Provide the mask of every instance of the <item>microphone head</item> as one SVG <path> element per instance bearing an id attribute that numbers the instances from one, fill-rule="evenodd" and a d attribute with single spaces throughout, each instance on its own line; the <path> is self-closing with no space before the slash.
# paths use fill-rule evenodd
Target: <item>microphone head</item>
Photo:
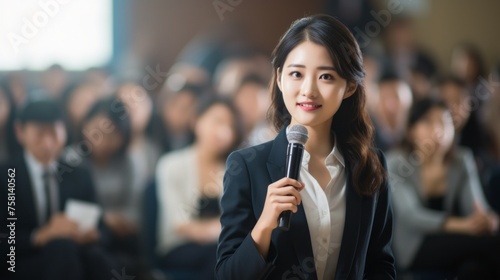
<path id="1" fill-rule="evenodd" d="M 307 142 L 308 138 L 308 132 L 306 128 L 304 126 L 300 125 L 294 125 L 288 130 L 287 134 L 287 138 L 289 143 L 298 143 L 303 145 Z"/>

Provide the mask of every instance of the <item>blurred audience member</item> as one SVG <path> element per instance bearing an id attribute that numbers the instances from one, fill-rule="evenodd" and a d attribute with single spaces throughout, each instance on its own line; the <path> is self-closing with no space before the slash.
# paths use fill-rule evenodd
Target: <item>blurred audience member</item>
<path id="1" fill-rule="evenodd" d="M 382 66 L 380 59 L 375 53 L 369 51 L 365 51 L 363 55 L 363 66 L 365 70 L 364 84 L 366 91 L 366 108 L 370 114 L 377 110 L 379 94 L 378 86 L 378 82 L 380 78 L 380 74 Z"/>
<path id="2" fill-rule="evenodd" d="M 114 86 L 114 81 L 112 77 L 109 72 L 102 68 L 93 67 L 86 70 L 84 74 L 84 78 L 83 79 L 84 83 L 94 86 L 98 91 L 100 93 L 104 95 L 112 93 Z"/>
<path id="3" fill-rule="evenodd" d="M 5 162 L 12 157 L 16 156 L 22 150 L 14 134 L 14 120 L 16 112 L 16 107 L 12 98 L 6 89 L 0 86 L 0 164 Z"/>
<path id="4" fill-rule="evenodd" d="M 429 58 L 425 57 L 420 57 L 411 65 L 410 72 L 410 76 L 409 83 L 412 90 L 413 96 L 415 101 L 418 100 L 429 97 L 431 96 L 434 81 L 437 71 L 435 64 Z"/>
<path id="5" fill-rule="evenodd" d="M 138 220 L 140 212 L 142 193 L 132 185 L 135 182 L 133 164 L 127 152 L 131 136 L 131 122 L 125 105 L 115 97 L 109 97 L 97 101 L 91 108 L 82 122 L 82 138 L 90 155 L 86 160 L 91 172 L 96 188 L 97 197 L 104 210 L 104 223 L 110 231 L 110 243 L 108 249 L 118 258 L 123 265 L 131 267 L 135 274 L 141 269 L 141 248 L 138 235 Z"/>
<path id="6" fill-rule="evenodd" d="M 158 108 L 160 120 L 157 127 L 154 132 L 155 133 L 163 153 L 183 148 L 193 143 L 193 125 L 196 115 L 196 109 L 199 99 L 204 93 L 201 87 L 192 84 L 188 84 L 177 91 L 171 91 L 165 88 L 161 92 L 159 97 Z"/>
<path id="7" fill-rule="evenodd" d="M 68 133 L 67 145 L 75 144 L 74 143 L 81 133 L 80 126 L 83 119 L 92 105 L 102 96 L 95 86 L 85 83 L 80 83 L 71 85 L 65 89 L 61 97 L 61 104 L 63 112 L 65 116 L 65 120 Z"/>
<path id="8" fill-rule="evenodd" d="M 219 220 L 220 214 L 219 200 L 222 192 L 222 179 L 226 157 L 239 143 L 240 137 L 238 131 L 237 111 L 230 102 L 225 99 L 217 98 L 202 103 L 195 126 L 195 134 L 196 140 L 192 146 L 163 156 L 158 163 L 156 176 L 158 187 L 159 214 L 158 218 L 159 232 L 158 252 L 163 258 L 163 264 L 165 268 L 176 269 L 186 269 L 200 273 L 200 279 L 214 279 L 216 243 L 221 229 Z"/>
<path id="9" fill-rule="evenodd" d="M 259 144 L 271 140 L 275 137 L 275 132 L 269 124 L 266 118 L 266 114 L 270 104 L 270 100 L 268 94 L 268 89 L 267 82 L 261 79 L 259 75 L 251 74 L 244 77 L 242 81 L 233 96 L 234 102 L 242 118 L 244 135 L 245 141 L 245 145 L 250 146 Z"/>
<path id="10" fill-rule="evenodd" d="M 25 101 L 28 95 L 28 86 L 24 71 L 15 71 L 8 74 L 5 80 L 5 90 L 12 96 L 14 103 L 16 107 L 20 107 Z"/>
<path id="11" fill-rule="evenodd" d="M 149 95 L 144 88 L 137 84 L 128 82 L 120 86 L 117 92 L 117 97 L 125 106 L 130 117 L 131 129 L 131 141 L 128 149 L 128 153 L 131 160 L 133 173 L 132 177 L 134 180 L 132 184 L 135 193 L 141 194 L 148 183 L 153 178 L 157 161 L 160 155 L 161 151 L 156 142 L 153 141 L 150 135 L 153 122 L 153 103 Z"/>
<path id="12" fill-rule="evenodd" d="M 477 98 L 469 94 L 465 81 L 457 76 L 449 76 L 441 79 L 438 84 L 438 93 L 450 109 L 454 123 L 456 133 L 455 137 L 458 144 L 470 148 L 476 157 L 479 157 L 479 152 L 484 145 L 484 132 L 479 119 L 479 102 Z"/>
<path id="13" fill-rule="evenodd" d="M 465 81 L 458 77 L 454 76 L 449 76 L 443 78 L 439 80 L 438 85 L 438 93 L 439 97 L 443 99 L 446 103 L 450 111 L 452 118 L 456 134 L 455 133 L 455 138 L 459 143 L 461 136 L 460 134 L 470 116 L 471 108 L 469 108 L 468 99 L 469 95 L 467 90 Z M 474 137 L 478 137 L 475 134 Z"/>
<path id="14" fill-rule="evenodd" d="M 458 45 L 453 49 L 451 57 L 451 69 L 452 73 L 465 81 L 470 94 L 480 98 L 486 89 L 484 84 L 481 83 L 480 78 L 484 76 L 484 63 L 480 52 L 473 44 L 467 43 L 463 43 Z"/>
<path id="15" fill-rule="evenodd" d="M 41 76 L 41 84 L 43 89 L 48 93 L 51 98 L 58 100 L 62 94 L 64 89 L 67 87 L 68 81 L 68 74 L 62 66 L 58 64 L 54 64 L 44 71 Z"/>
<path id="16" fill-rule="evenodd" d="M 401 149 L 388 154 L 388 168 L 391 180 L 395 215 L 394 248 L 399 265 L 404 269 L 419 270 L 446 270 L 456 274 L 457 279 L 500 279 L 500 236 L 498 232 L 498 217 L 490 208 L 483 194 L 472 154 L 468 149 L 459 147 L 453 144 L 454 128 L 451 113 L 443 101 L 427 98 L 416 102 L 410 111 L 407 130 Z"/>
<path id="17" fill-rule="evenodd" d="M 217 93 L 223 96 L 232 96 L 237 91 L 244 79 L 248 76 L 255 76 L 267 84 L 268 80 L 270 79 L 272 70 L 270 61 L 268 57 L 255 53 L 252 53 L 243 55 L 230 57 L 220 62 L 217 67 L 214 76 L 214 86 Z"/>
<path id="18" fill-rule="evenodd" d="M 401 140 L 404 134 L 405 123 L 409 109 L 412 103 L 412 96 L 410 88 L 407 83 L 403 81 L 400 77 L 393 72 L 387 71 L 380 79 L 378 83 L 378 103 L 374 111 L 372 111 L 372 119 L 376 130 L 375 137 L 375 142 L 376 146 L 385 151 L 395 147 Z"/>
<path id="19" fill-rule="evenodd" d="M 388 65 L 385 66 L 395 69 L 402 79 L 418 87 L 418 85 L 411 83 L 413 78 L 418 80 L 418 77 L 412 77 L 412 69 L 417 69 L 422 68 L 421 65 L 425 65 L 426 70 L 424 71 L 431 73 L 435 71 L 436 67 L 433 59 L 418 46 L 415 34 L 413 20 L 408 17 L 393 17 L 390 23 L 384 31 L 384 42 Z"/>
<path id="20" fill-rule="evenodd" d="M 490 78 L 490 84 L 493 89 L 493 93 L 489 102 L 484 107 L 483 115 L 486 133 L 486 144 L 481 153 L 484 165 L 483 180 L 488 196 L 490 202 L 497 212 L 500 212 L 500 127 L 499 123 L 500 117 L 500 64 L 496 66 Z"/>
<path id="21" fill-rule="evenodd" d="M 106 280 L 112 277 L 111 270 L 116 268 L 114 262 L 105 252 L 99 243 L 101 234 L 97 227 L 82 231 L 77 223 L 64 214 L 66 202 L 72 199 L 96 204 L 92 180 L 87 170 L 79 166 L 69 166 L 64 162 L 57 160 L 65 143 L 66 133 L 62 116 L 56 101 L 47 99 L 33 101 L 29 100 L 20 111 L 15 125 L 17 137 L 23 148 L 23 154 L 9 160 L 8 164 L 2 168 L 2 181 L 7 183 L 7 169 L 11 170 L 15 177 L 15 210 L 16 221 L 15 258 L 16 262 L 15 271 L 16 279 L 99 279 Z M 2 220 L 7 221 L 7 207 L 1 207 L 5 209 L 0 212 Z M 2 199 L 7 202 L 7 188 L 2 188 Z M 2 246 L 8 242 L 2 242 Z"/>

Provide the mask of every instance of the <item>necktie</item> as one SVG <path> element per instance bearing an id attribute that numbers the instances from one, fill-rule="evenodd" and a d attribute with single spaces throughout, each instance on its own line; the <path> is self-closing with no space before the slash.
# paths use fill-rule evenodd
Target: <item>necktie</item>
<path id="1" fill-rule="evenodd" d="M 57 206 L 55 196 L 53 183 L 52 181 L 53 175 L 50 170 L 45 170 L 43 174 L 43 178 L 44 188 L 46 199 L 45 220 L 45 221 L 49 221 L 52 214 L 56 212 L 57 210 Z"/>

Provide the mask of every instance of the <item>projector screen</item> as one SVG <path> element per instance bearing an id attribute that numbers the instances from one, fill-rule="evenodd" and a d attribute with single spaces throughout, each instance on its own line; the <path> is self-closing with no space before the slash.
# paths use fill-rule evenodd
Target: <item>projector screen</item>
<path id="1" fill-rule="evenodd" d="M 20 1 L 0 0 L 0 71 L 19 70 L 23 69 L 30 70 L 43 70 L 53 64 L 59 64 L 68 70 L 84 70 L 90 67 L 98 67 L 108 63 L 112 55 L 112 0 L 24 0 Z"/>

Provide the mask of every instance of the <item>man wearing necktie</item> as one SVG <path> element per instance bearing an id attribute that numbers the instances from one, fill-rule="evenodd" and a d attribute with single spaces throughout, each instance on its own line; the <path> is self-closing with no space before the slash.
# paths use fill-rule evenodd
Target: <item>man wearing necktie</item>
<path id="1" fill-rule="evenodd" d="M 76 223 L 68 218 L 64 213 L 64 207 L 68 198 L 92 203 L 96 203 L 93 186 L 89 173 L 81 166 L 72 166 L 58 159 L 66 142 L 66 132 L 58 102 L 47 99 L 29 100 L 20 110 L 15 125 L 16 135 L 23 148 L 23 153 L 17 157 L 9 159 L 6 166 L 0 168 L 0 182 L 7 182 L 7 168 L 15 169 L 16 176 L 15 199 L 15 214 L 16 218 L 15 241 L 16 266 L 15 273 L 2 269 L 1 279 L 107 279 L 112 279 L 112 270 L 116 269 L 115 263 L 102 248 L 100 230 L 95 228 L 82 232 Z M 7 206 L 0 209 L 0 220 L 7 221 Z M 1 242 L 0 246 L 2 259 L 6 256 L 7 242 Z M 1 188 L 2 206 L 7 202 L 6 188 Z"/>

